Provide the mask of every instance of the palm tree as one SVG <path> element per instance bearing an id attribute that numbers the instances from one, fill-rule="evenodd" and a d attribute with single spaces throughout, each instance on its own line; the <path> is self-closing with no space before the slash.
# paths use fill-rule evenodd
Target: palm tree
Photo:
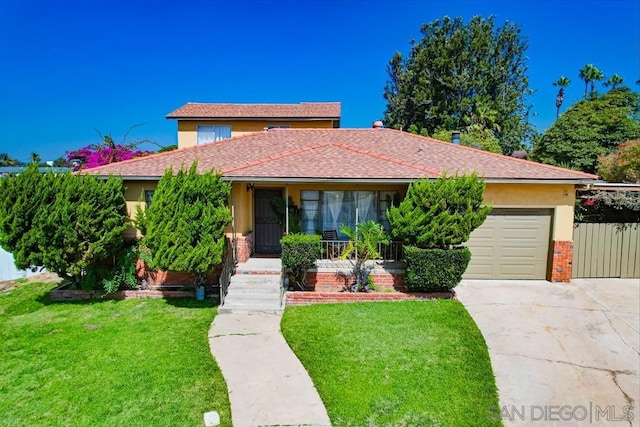
<path id="1" fill-rule="evenodd" d="M 0 166 L 13 166 L 17 165 L 18 162 L 14 159 L 13 159 L 6 153 L 0 153 Z"/>
<path id="2" fill-rule="evenodd" d="M 590 95 L 593 96 L 595 89 L 595 81 L 599 81 L 604 79 L 603 73 L 596 67 L 592 64 L 586 64 L 579 72 L 579 77 L 585 82 L 585 86 L 584 97 L 586 100 L 589 84 L 591 84 L 591 91 Z"/>
<path id="3" fill-rule="evenodd" d="M 41 156 L 36 152 L 32 152 L 31 155 L 31 162 L 37 164 L 39 164 L 41 160 Z"/>
<path id="4" fill-rule="evenodd" d="M 566 76 L 562 76 L 552 84 L 560 88 L 556 97 L 556 118 L 558 118 L 560 109 L 563 103 L 565 94 L 565 90 L 564 88 L 568 86 L 571 82 Z"/>
<path id="5" fill-rule="evenodd" d="M 605 88 L 610 86 L 612 90 L 617 89 L 615 88 L 623 83 L 623 79 L 620 75 L 616 74 L 611 75 L 604 84 Z"/>
<path id="6" fill-rule="evenodd" d="M 595 82 L 604 80 L 604 76 L 603 72 L 598 69 L 594 67 L 593 73 L 592 75 L 591 84 L 590 97 L 593 98 L 595 94 Z"/>

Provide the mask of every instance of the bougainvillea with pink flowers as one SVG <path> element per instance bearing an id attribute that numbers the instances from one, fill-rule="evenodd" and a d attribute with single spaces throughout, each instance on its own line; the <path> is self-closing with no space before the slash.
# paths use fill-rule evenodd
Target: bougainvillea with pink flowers
<path id="1" fill-rule="evenodd" d="M 127 137 L 131 130 L 142 125 L 138 124 L 131 127 L 125 134 L 122 139 L 122 143 L 117 144 L 110 135 L 102 135 L 98 130 L 98 134 L 102 142 L 98 144 L 92 144 L 74 151 L 68 152 L 66 156 L 67 160 L 74 166 L 74 170 L 85 169 L 89 169 L 108 164 L 145 156 L 153 153 L 153 151 L 142 150 L 138 149 L 139 145 L 146 142 L 155 143 L 151 140 L 147 139 L 138 140 L 128 143 L 126 141 Z"/>
<path id="2" fill-rule="evenodd" d="M 154 153 L 151 151 L 141 150 L 118 144 L 112 147 L 99 145 L 89 145 L 78 150 L 72 151 L 67 153 L 67 160 L 74 165 L 74 170 L 83 169 L 88 169 L 116 162 L 118 162 L 148 155 Z"/>

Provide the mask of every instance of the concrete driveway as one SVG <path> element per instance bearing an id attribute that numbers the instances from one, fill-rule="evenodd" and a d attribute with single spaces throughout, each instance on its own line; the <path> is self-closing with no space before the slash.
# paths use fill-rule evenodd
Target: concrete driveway
<path id="1" fill-rule="evenodd" d="M 640 421 L 638 406 L 640 402 L 640 279 L 578 279 L 569 284 L 554 284 L 543 281 L 497 281 L 465 280 L 456 289 L 459 298 L 476 322 L 487 343 L 500 396 L 500 415 L 505 425 L 562 426 L 590 425 L 625 426 L 638 426 Z M 488 416 L 496 416 L 489 411 Z"/>

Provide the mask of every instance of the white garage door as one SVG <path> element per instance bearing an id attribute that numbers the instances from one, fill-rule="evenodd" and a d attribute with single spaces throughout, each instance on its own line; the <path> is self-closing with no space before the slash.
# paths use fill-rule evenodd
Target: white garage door
<path id="1" fill-rule="evenodd" d="M 471 261 L 464 277 L 468 279 L 545 279 L 546 275 L 551 225 L 551 210 L 547 209 L 528 210 L 520 209 L 494 209 L 487 218 L 484 224 L 474 231 L 465 245 L 469 247 L 472 253 Z"/>

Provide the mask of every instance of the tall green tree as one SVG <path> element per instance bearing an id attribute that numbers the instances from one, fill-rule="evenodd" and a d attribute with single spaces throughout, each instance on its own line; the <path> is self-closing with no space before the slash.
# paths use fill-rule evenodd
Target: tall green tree
<path id="1" fill-rule="evenodd" d="M 564 101 L 565 93 L 565 88 L 572 82 L 567 77 L 562 76 L 552 84 L 554 86 L 559 87 L 558 94 L 557 94 L 555 103 L 556 109 L 556 120 L 559 116 L 559 112 L 562 105 Z"/>
<path id="2" fill-rule="evenodd" d="M 55 200 L 51 206 L 41 206 L 34 221 L 34 226 L 39 229 L 38 243 L 43 252 L 43 264 L 47 269 L 70 281 L 76 287 L 96 287 L 101 277 L 97 272 L 100 266 L 119 252 L 123 245 L 122 233 L 128 226 L 128 218 L 124 193 L 125 188 L 121 178 L 110 177 L 106 180 L 92 175 L 74 175 L 67 173 L 55 176 L 54 183 Z"/>
<path id="3" fill-rule="evenodd" d="M 611 90 L 614 90 L 618 88 L 622 84 L 624 80 L 621 76 L 617 74 L 612 74 L 607 80 L 604 84 L 605 87 L 611 87 Z"/>
<path id="4" fill-rule="evenodd" d="M 586 99 L 589 92 L 589 97 L 593 97 L 596 95 L 595 90 L 595 82 L 600 81 L 604 79 L 604 75 L 601 70 L 600 70 L 592 64 L 586 64 L 583 68 L 579 70 L 579 78 L 585 82 L 584 98 Z M 590 84 L 590 91 L 588 92 L 589 86 Z"/>
<path id="5" fill-rule="evenodd" d="M 34 222 L 40 211 L 52 209 L 55 199 L 55 192 L 56 176 L 52 173 L 41 174 L 38 170 L 38 165 L 31 163 L 20 174 L 0 179 L 0 246 L 13 254 L 15 266 L 20 269 L 33 268 L 44 265 L 43 253 L 39 243 L 41 232 Z"/>
<path id="6" fill-rule="evenodd" d="M 196 285 L 203 284 L 207 276 L 222 260 L 226 245 L 224 227 L 231 222 L 231 215 L 228 203 L 230 192 L 230 184 L 222 180 L 221 175 L 212 171 L 201 174 L 197 172 L 197 164 L 195 161 L 188 170 L 181 169 L 175 175 L 170 167 L 162 177 L 153 196 L 151 206 L 144 211 L 140 211 L 137 220 L 144 225 L 144 242 L 151 251 L 154 266 L 163 270 L 189 272 L 196 275 Z"/>
<path id="7" fill-rule="evenodd" d="M 397 207 L 391 207 L 388 212 L 388 216 L 391 227 L 391 233 L 393 237 L 408 244 L 421 248 L 449 249 L 468 240 L 471 232 L 482 224 L 491 210 L 491 206 L 482 206 L 485 186 L 485 182 L 475 174 L 465 176 L 443 176 L 432 182 L 427 179 L 418 180 L 411 183 L 404 199 Z"/>
<path id="8" fill-rule="evenodd" d="M 640 94 L 630 91 L 627 87 L 610 91 L 601 96 L 590 99 L 582 100 L 572 106 L 535 142 L 531 155 L 532 159 L 543 163 L 570 168 L 592 173 L 596 170 L 598 156 L 608 154 L 617 148 L 621 143 L 640 137 Z"/>
<path id="9" fill-rule="evenodd" d="M 387 67 L 389 78 L 383 91 L 387 104 L 384 121 L 387 127 L 407 130 L 411 127 L 417 133 L 430 135 L 440 129 L 453 129 L 464 131 L 472 129 L 490 132 L 499 140 L 503 152 L 508 153 L 520 148 L 534 130 L 528 119 L 529 108 L 525 98 L 531 93 L 527 76 L 526 41 L 517 25 L 508 22 L 501 26 L 496 25 L 492 16 L 487 19 L 477 16 L 465 23 L 462 18 L 445 17 L 423 25 L 421 29 L 422 39 L 413 44 L 407 58 L 400 52 L 395 53 Z"/>
<path id="10" fill-rule="evenodd" d="M 105 180 L 95 176 L 85 175 L 58 174 L 51 172 L 39 173 L 37 164 L 31 163 L 21 174 L 0 179 L 0 245 L 13 253 L 16 266 L 22 268 L 42 266 L 68 280 L 76 287 L 84 285 L 94 286 L 100 278 L 95 273 L 106 260 L 117 254 L 123 243 L 122 232 L 126 229 L 128 220 L 122 179 L 112 177 Z M 93 278 L 91 283 L 85 281 L 89 277 Z"/>

